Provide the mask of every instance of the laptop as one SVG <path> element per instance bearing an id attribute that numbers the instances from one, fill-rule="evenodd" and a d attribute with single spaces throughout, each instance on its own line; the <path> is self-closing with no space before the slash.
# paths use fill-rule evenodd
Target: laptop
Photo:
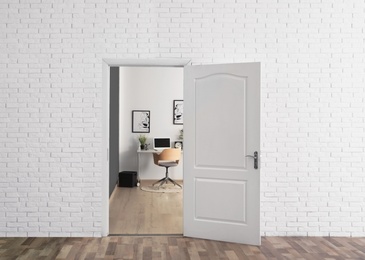
<path id="1" fill-rule="evenodd" d="M 169 148 L 171 148 L 171 143 L 170 138 L 164 137 L 166 138 L 156 137 L 154 138 L 153 139 L 153 149 L 156 150 L 161 150 Z"/>

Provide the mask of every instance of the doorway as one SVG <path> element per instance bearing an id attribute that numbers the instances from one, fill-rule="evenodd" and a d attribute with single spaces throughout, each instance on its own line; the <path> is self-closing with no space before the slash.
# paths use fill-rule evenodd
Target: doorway
<path id="1" fill-rule="evenodd" d="M 174 97 L 170 96 L 170 104 L 165 108 L 169 111 L 163 115 L 162 111 L 158 111 L 158 108 L 151 108 L 151 103 L 146 101 L 146 97 L 150 101 L 157 98 L 153 98 L 153 93 L 149 93 L 153 87 L 150 80 L 149 84 L 145 90 L 141 89 L 140 86 L 135 88 L 133 87 L 122 90 L 127 98 L 128 102 L 126 100 L 122 101 L 124 108 L 118 112 L 120 112 L 120 121 L 125 124 L 121 133 L 120 143 L 123 143 L 120 148 L 121 152 L 120 157 L 122 159 L 120 163 L 120 171 L 125 170 L 136 170 L 137 164 L 136 156 L 137 144 L 136 137 L 139 135 L 131 132 L 130 122 L 131 110 L 136 109 L 147 109 L 151 110 L 151 126 L 152 124 L 151 132 L 146 135 L 151 138 L 155 136 L 162 136 L 175 135 L 177 137 L 179 130 L 183 126 L 173 126 L 172 121 L 172 105 L 173 99 L 182 99 L 182 88 L 179 94 Z M 160 220 L 167 219 L 166 218 L 169 213 L 164 208 L 164 204 L 170 200 L 171 201 L 179 200 L 181 207 L 181 216 L 182 214 L 182 193 L 178 196 L 174 195 L 158 194 L 152 198 L 149 196 L 143 196 L 147 194 L 136 194 L 136 192 L 146 193 L 137 188 L 133 189 L 128 188 L 124 188 L 124 200 L 120 203 L 130 209 L 126 211 L 137 210 L 139 213 L 124 212 L 122 219 L 125 220 L 124 215 L 132 215 L 132 218 L 125 222 L 130 224 L 137 221 L 141 223 L 150 222 L 153 228 L 142 229 L 134 228 L 127 230 L 124 232 L 116 232 L 119 234 L 137 234 L 142 232 L 143 234 L 162 233 L 171 234 L 172 231 L 161 231 L 161 229 L 156 228 L 156 224 L 151 219 L 146 221 L 145 216 L 150 216 L 154 215 L 157 208 L 164 212 L 164 216 L 161 216 Z M 153 62 L 149 60 L 145 62 L 141 61 L 125 61 L 119 62 L 112 60 L 104 61 L 104 71 L 103 76 L 108 75 L 108 66 L 127 68 L 127 70 L 120 70 L 122 71 L 120 76 L 126 78 L 126 73 L 132 74 L 138 72 L 139 68 L 150 72 L 159 68 L 166 71 L 175 69 L 181 71 L 181 89 L 182 87 L 182 67 L 190 61 L 177 61 L 173 62 L 170 60 Z M 108 203 L 102 204 L 107 214 L 103 214 L 103 233 L 109 234 L 109 228 L 107 230 L 107 226 L 115 226 L 110 217 L 117 212 L 117 213 L 122 212 L 121 207 L 117 208 L 111 208 L 107 210 Z M 139 205 L 138 200 L 148 204 L 155 208 L 154 210 L 143 207 L 139 209 L 132 205 Z M 140 92 L 145 95 L 145 100 L 141 99 L 141 103 L 138 104 L 139 101 L 133 100 L 128 95 L 140 96 Z M 110 85 L 110 79 L 107 77 L 103 77 L 104 82 L 104 87 Z M 107 100 L 106 96 L 110 94 L 110 88 L 106 91 L 104 91 L 104 102 Z M 124 82 L 129 86 L 131 82 L 131 78 L 136 78 L 136 75 L 129 77 L 129 82 Z M 144 181 L 148 183 L 148 180 L 144 180 L 144 176 L 140 176 L 142 186 Z M 144 84 L 140 79 L 144 77 L 141 75 L 138 79 L 138 84 Z M 156 167 L 159 174 L 163 174 L 163 169 L 159 169 Z M 161 120 L 165 122 L 165 128 L 163 124 L 157 122 Z M 166 75 L 162 81 L 168 81 Z M 106 193 L 104 189 L 103 198 L 105 198 Z M 176 205 L 170 209 L 172 210 L 176 209 Z M 176 227 L 176 222 L 171 224 Z M 103 169 L 106 169 L 106 165 L 103 165 Z M 182 228 L 178 233 L 182 234 Z M 160 178 L 158 174 L 155 179 Z M 103 127 L 107 126 L 106 121 Z M 166 118 L 166 114 L 169 114 L 168 118 Z M 174 136 L 170 139 L 174 141 Z M 173 229 L 172 233 L 177 233 Z M 107 132 L 105 128 L 103 133 Z M 182 227 L 182 218 L 180 224 Z M 167 94 L 165 89 L 164 95 Z M 130 105 L 135 106 L 133 109 Z M 103 179 L 105 183 L 107 179 Z M 114 120 L 111 117 L 110 120 Z"/>
<path id="2" fill-rule="evenodd" d="M 184 170 L 189 173 L 184 176 L 184 235 L 193 237 L 259 245 L 261 241 L 260 234 L 260 189 L 260 99 L 260 63 L 243 63 L 189 66 L 182 65 L 184 69 L 184 122 L 185 144 L 184 149 L 186 160 L 184 164 Z M 108 133 L 109 114 L 106 110 L 109 96 L 108 79 L 104 79 L 104 114 L 103 148 L 107 152 L 103 157 L 103 170 L 108 170 Z M 109 227 L 107 216 L 109 212 L 103 211 L 103 233 L 109 233 L 104 227 Z M 104 207 L 108 209 L 106 195 L 107 191 L 103 190 Z M 105 64 L 106 72 L 102 75 L 107 75 L 109 63 Z M 223 155 L 222 159 L 215 159 L 218 155 Z M 236 107 L 241 108 L 237 114 Z M 210 98 L 205 98 L 208 93 Z"/>

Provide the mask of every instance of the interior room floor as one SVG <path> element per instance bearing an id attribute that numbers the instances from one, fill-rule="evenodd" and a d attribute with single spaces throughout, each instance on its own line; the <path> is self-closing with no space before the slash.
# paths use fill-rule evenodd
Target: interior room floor
<path id="1" fill-rule="evenodd" d="M 149 180 L 143 180 L 140 187 L 129 188 L 127 187 L 117 187 L 113 193 L 109 203 L 109 234 L 182 234 L 183 230 L 182 206 L 183 202 L 183 192 L 171 193 L 159 193 L 143 191 L 139 188 L 146 185 L 150 185 L 155 181 Z M 183 184 L 179 180 L 178 183 Z"/>
<path id="2" fill-rule="evenodd" d="M 0 238 L 0 259 L 56 259 L 60 260 L 85 259 L 147 259 L 192 259 L 196 260 L 211 259 L 218 259 L 235 260 L 239 259 L 266 260 L 292 259 L 325 260 L 365 259 L 365 238 L 296 237 L 263 237 L 261 247 L 253 246 L 181 237 L 160 236 L 156 237 L 125 237 L 80 238 Z"/>

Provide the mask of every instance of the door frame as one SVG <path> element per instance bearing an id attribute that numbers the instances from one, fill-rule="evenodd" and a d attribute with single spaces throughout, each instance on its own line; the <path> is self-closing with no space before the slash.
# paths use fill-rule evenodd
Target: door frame
<path id="1" fill-rule="evenodd" d="M 102 174 L 101 186 L 102 184 L 101 216 L 102 220 L 101 227 L 101 236 L 109 236 L 109 133 L 110 113 L 109 109 L 110 101 L 110 67 L 184 67 L 191 64 L 191 59 L 102 59 L 102 133 L 101 156 L 102 162 L 101 166 Z"/>

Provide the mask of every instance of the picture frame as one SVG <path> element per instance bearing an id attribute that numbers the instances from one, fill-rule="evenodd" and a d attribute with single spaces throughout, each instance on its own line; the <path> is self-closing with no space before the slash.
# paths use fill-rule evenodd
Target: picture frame
<path id="1" fill-rule="evenodd" d="M 132 110 L 132 133 L 150 133 L 150 116 L 151 114 L 149 110 Z"/>
<path id="2" fill-rule="evenodd" d="M 183 100 L 173 100 L 173 124 L 176 125 L 183 125 Z"/>
<path id="3" fill-rule="evenodd" d="M 181 148 L 179 149 L 183 150 L 183 141 L 179 140 L 177 141 L 175 141 L 174 144 L 174 148 Z"/>

